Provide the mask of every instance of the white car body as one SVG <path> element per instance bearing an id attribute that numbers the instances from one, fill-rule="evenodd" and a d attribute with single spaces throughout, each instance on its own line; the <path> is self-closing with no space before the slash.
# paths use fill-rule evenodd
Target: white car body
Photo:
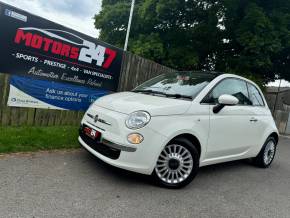
<path id="1" fill-rule="evenodd" d="M 89 108 L 81 122 L 82 123 L 102 133 L 102 138 L 120 146 L 121 151 L 118 159 L 114 160 L 101 154 L 87 144 L 79 136 L 79 141 L 81 145 L 98 158 L 111 165 L 128 170 L 148 175 L 152 174 L 159 156 L 164 147 L 174 138 L 181 135 L 185 136 L 199 144 L 200 158 L 199 165 L 203 166 L 241 159 L 249 158 L 257 156 L 266 140 L 271 134 L 278 134 L 276 126 L 263 94 L 264 106 L 252 106 L 238 105 L 225 107 L 218 113 L 213 113 L 213 104 L 201 103 L 205 96 L 221 81 L 227 78 L 234 78 L 243 80 L 253 85 L 262 93 L 258 86 L 251 81 L 236 75 L 227 74 L 223 74 L 214 79 L 191 101 L 141 94 L 143 93 L 125 92 L 117 93 L 106 96 L 99 99 Z M 134 130 L 127 128 L 125 121 L 130 113 L 141 110 L 148 112 L 151 116 L 151 120 L 145 127 Z M 131 133 L 139 133 L 145 138 L 140 144 L 135 145 L 128 142 L 127 137 Z M 95 122 L 94 118 L 97 115 L 102 122 Z"/>

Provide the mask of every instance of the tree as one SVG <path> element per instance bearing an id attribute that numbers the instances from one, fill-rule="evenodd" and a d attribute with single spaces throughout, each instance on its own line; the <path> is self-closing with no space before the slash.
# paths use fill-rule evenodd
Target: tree
<path id="1" fill-rule="evenodd" d="M 290 79 L 290 75 L 286 66 L 289 65 L 289 43 L 289 33 L 290 27 L 289 18 L 290 0 L 279 0 L 275 1 L 265 0 L 223 0 L 223 11 L 225 31 L 223 37 L 229 43 L 223 43 L 221 47 L 217 52 L 217 58 L 216 69 L 224 71 L 234 72 L 238 74 L 247 75 L 251 77 L 260 77 L 265 83 L 275 78 L 276 75 L 286 79 Z"/>
<path id="2" fill-rule="evenodd" d="M 129 51 L 141 56 L 145 57 L 178 70 L 214 70 L 239 74 L 262 79 L 264 83 L 274 79 L 277 75 L 286 79 L 290 79 L 289 67 L 290 35 L 290 0 L 214 0 L 137 0 L 131 30 L 129 44 Z M 126 32 L 131 0 L 103 0 L 102 11 L 95 18 L 95 27 L 101 30 L 100 39 L 119 47 L 123 47 Z"/>

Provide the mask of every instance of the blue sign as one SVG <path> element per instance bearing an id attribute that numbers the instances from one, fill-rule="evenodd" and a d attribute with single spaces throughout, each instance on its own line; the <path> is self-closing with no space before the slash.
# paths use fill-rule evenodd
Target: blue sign
<path id="1" fill-rule="evenodd" d="M 20 107 L 43 108 L 50 109 L 77 110 L 87 110 L 91 103 L 100 97 L 101 97 L 110 93 L 109 91 L 101 89 L 96 89 L 79 86 L 63 83 L 49 81 L 43 80 L 39 80 L 33 79 L 29 77 L 15 76 L 11 76 L 10 83 L 10 90 L 8 102 L 8 106 Z"/>
<path id="2" fill-rule="evenodd" d="M 121 66 L 123 58 L 123 51 L 118 48 L 101 41 L 45 19 L 31 14 L 22 10 L 3 3 L 0 1 L 0 28 L 1 32 L 0 37 L 0 72 L 9 74 L 30 76 L 36 79 L 66 83 L 79 86 L 85 86 L 94 89 L 98 89 L 114 91 L 118 90 L 119 79 L 121 71 Z"/>

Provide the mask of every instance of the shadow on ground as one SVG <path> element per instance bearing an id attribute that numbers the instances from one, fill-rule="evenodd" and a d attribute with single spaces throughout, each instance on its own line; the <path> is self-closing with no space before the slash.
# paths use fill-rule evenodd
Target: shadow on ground
<path id="1" fill-rule="evenodd" d="M 110 165 L 97 158 L 89 152 L 84 151 L 84 158 L 90 168 L 95 170 L 99 173 L 105 174 L 113 179 L 120 180 L 125 183 L 130 183 L 135 184 L 137 183 L 145 185 L 152 185 L 157 186 L 156 182 L 149 176 L 136 173 L 118 168 Z M 212 174 L 219 174 L 221 175 L 225 173 L 230 174 L 231 172 L 247 168 L 251 168 L 254 167 L 249 160 L 237 160 L 239 161 L 234 161 L 218 164 L 202 167 L 200 168 L 196 179 L 201 179 L 204 177 L 210 176 Z"/>

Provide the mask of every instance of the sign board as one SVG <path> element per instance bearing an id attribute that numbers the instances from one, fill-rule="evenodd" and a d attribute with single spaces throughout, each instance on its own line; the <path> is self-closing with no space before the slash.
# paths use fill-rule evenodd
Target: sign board
<path id="1" fill-rule="evenodd" d="M 120 74 L 123 51 L 117 48 L 88 36 L 50 21 L 16 8 L 0 2 L 0 27 L 1 31 L 0 38 L 0 72 L 4 73 L 30 76 L 38 79 L 55 81 L 113 91 L 117 90 Z"/>
<path id="2" fill-rule="evenodd" d="M 48 109 L 73 110 L 79 111 L 80 110 L 86 110 L 96 99 L 109 93 L 108 91 L 104 90 L 98 90 L 86 87 L 77 86 L 75 85 L 50 81 L 34 79 L 29 77 L 18 76 L 12 75 L 10 81 L 10 90 L 8 98 L 8 106 L 19 107 L 41 108 Z"/>

